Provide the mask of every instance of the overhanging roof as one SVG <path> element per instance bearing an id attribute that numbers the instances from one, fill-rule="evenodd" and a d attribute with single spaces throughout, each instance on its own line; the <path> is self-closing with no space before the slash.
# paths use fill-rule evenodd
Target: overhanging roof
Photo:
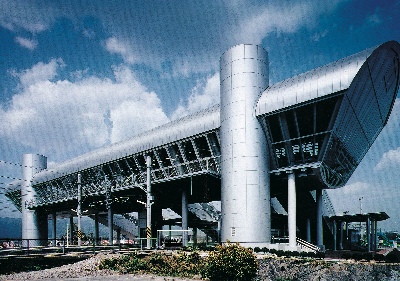
<path id="1" fill-rule="evenodd" d="M 287 79 L 270 86 L 262 94 L 256 106 L 256 115 L 270 114 L 275 111 L 295 105 L 304 102 L 318 98 L 347 89 L 355 77 L 361 67 L 366 60 L 377 47 L 374 47 L 317 68 Z"/>
<path id="2" fill-rule="evenodd" d="M 346 222 L 366 222 L 369 217 L 370 220 L 377 221 L 382 221 L 387 219 L 390 218 L 385 212 L 375 212 L 377 213 L 373 213 L 353 214 L 349 214 L 330 216 L 329 218 L 333 220 L 341 221 Z"/>
<path id="3" fill-rule="evenodd" d="M 69 174 L 84 170 L 93 167 L 118 159 L 170 143 L 212 130 L 216 129 L 220 127 L 220 114 L 219 105 L 215 105 L 207 109 L 155 128 L 132 138 L 128 140 L 117 143 L 110 146 L 101 148 L 82 155 L 60 164 L 55 167 L 44 170 L 34 175 L 34 183 L 44 182 Z"/>

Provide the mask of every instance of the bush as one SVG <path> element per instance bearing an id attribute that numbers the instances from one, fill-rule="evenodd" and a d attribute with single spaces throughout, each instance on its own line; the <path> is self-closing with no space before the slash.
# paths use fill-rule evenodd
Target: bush
<path id="1" fill-rule="evenodd" d="M 211 281 L 216 280 L 221 280 L 219 281 L 228 280 L 236 281 L 243 280 L 250 280 L 257 275 L 258 264 L 256 258 L 252 251 L 252 250 L 242 247 L 237 244 L 232 244 L 228 242 L 228 245 L 224 246 L 217 246 L 215 251 L 210 253 L 207 259 L 204 271 L 203 276 L 209 278 Z"/>
<path id="2" fill-rule="evenodd" d="M 259 247 L 255 247 L 254 250 L 255 253 L 257 253 L 261 252 L 261 249 Z"/>
<path id="3" fill-rule="evenodd" d="M 200 275 L 204 270 L 204 262 L 197 252 L 189 253 L 181 252 L 176 255 L 168 256 L 156 252 L 146 257 L 142 258 L 135 253 L 117 258 L 107 259 L 102 260 L 99 267 L 101 269 L 109 269 L 125 273 L 137 273 L 135 272 L 143 271 L 157 275 L 185 277 L 191 277 L 195 275 Z"/>

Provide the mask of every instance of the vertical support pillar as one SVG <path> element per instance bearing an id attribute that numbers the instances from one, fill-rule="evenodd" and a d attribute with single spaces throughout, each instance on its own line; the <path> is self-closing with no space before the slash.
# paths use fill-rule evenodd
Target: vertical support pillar
<path id="1" fill-rule="evenodd" d="M 268 54 L 261 46 L 244 44 L 234 46 L 222 55 L 220 61 L 221 124 L 220 129 L 221 151 L 221 210 L 222 219 L 221 232 L 221 243 L 228 241 L 240 243 L 244 246 L 254 247 L 269 243 L 271 238 L 271 218 L 270 195 L 269 160 L 267 142 L 261 126 L 255 115 L 254 108 L 260 94 L 267 88 L 269 83 Z"/>
<path id="2" fill-rule="evenodd" d="M 193 230 L 193 235 L 192 237 L 193 241 L 193 245 L 196 246 L 197 244 L 197 227 L 194 227 Z"/>
<path id="3" fill-rule="evenodd" d="M 22 177 L 23 181 L 21 185 L 21 200 L 22 222 L 22 233 L 23 245 L 28 245 L 28 239 L 33 239 L 29 242 L 29 246 L 47 246 L 48 232 L 47 214 L 43 211 L 38 209 L 34 210 L 29 209 L 29 202 L 35 200 L 36 192 L 32 185 L 32 180 L 35 174 L 47 168 L 47 159 L 45 156 L 34 154 L 24 154 L 22 157 Z"/>
<path id="4" fill-rule="evenodd" d="M 74 244 L 73 243 L 73 231 L 74 225 L 73 220 L 73 216 L 71 213 L 70 218 L 70 227 L 69 231 L 70 245 Z"/>
<path id="5" fill-rule="evenodd" d="M 99 245 L 99 214 L 97 211 L 95 214 L 94 227 L 95 231 L 94 236 L 96 246 L 97 245 Z"/>
<path id="6" fill-rule="evenodd" d="M 187 246 L 188 244 L 188 231 L 187 233 L 188 227 L 188 209 L 187 196 L 187 192 L 185 187 L 183 187 L 182 190 L 182 233 L 182 246 Z"/>
<path id="7" fill-rule="evenodd" d="M 367 251 L 370 252 L 371 250 L 371 237 L 370 233 L 371 229 L 370 225 L 371 223 L 369 215 L 367 218 L 366 225 L 366 229 L 367 243 L 368 247 L 367 245 Z"/>
<path id="8" fill-rule="evenodd" d="M 371 237 L 371 251 L 375 251 L 376 242 L 375 229 L 375 221 L 373 218 L 371 221 L 371 235 L 370 233 Z"/>
<path id="9" fill-rule="evenodd" d="M 119 246 L 120 243 L 121 237 L 121 229 L 119 228 L 116 229 L 117 235 L 116 242 Z"/>
<path id="10" fill-rule="evenodd" d="M 339 250 L 343 250 L 343 224 L 344 224 L 341 220 L 340 225 L 340 231 L 339 236 L 340 234 L 339 243 Z"/>
<path id="11" fill-rule="evenodd" d="M 334 220 L 333 223 L 333 250 L 336 251 L 337 249 L 337 227 L 336 220 Z"/>
<path id="12" fill-rule="evenodd" d="M 377 242 L 378 244 L 377 235 L 377 222 L 375 219 L 374 224 L 374 240 L 375 242 L 374 251 L 378 250 L 377 249 Z"/>
<path id="13" fill-rule="evenodd" d="M 152 211 L 151 207 L 152 203 L 151 186 L 151 156 L 147 154 L 146 158 L 147 172 L 147 179 L 146 184 L 147 182 L 147 196 L 146 209 L 147 213 L 146 222 L 146 229 L 147 245 L 147 249 L 151 249 L 151 245 L 152 231 L 151 226 L 152 228 L 152 216 L 151 211 Z"/>
<path id="14" fill-rule="evenodd" d="M 306 225 L 306 241 L 310 243 L 311 243 L 311 223 L 310 218 L 307 218 Z"/>
<path id="15" fill-rule="evenodd" d="M 294 172 L 290 172 L 289 174 L 288 172 L 288 220 L 289 242 L 289 250 L 296 250 L 297 243 L 296 240 L 296 232 L 297 228 L 296 221 L 296 195 L 295 176 Z"/>
<path id="16" fill-rule="evenodd" d="M 111 203 L 108 207 L 108 232 L 109 245 L 113 246 L 114 245 L 113 242 L 113 213 L 111 205 Z"/>
<path id="17" fill-rule="evenodd" d="M 78 233 L 77 232 L 78 242 L 78 246 L 81 246 L 82 244 L 81 238 L 82 238 L 81 222 L 82 210 L 82 193 L 81 178 L 81 174 L 78 174 L 77 185 L 78 183 L 77 189 L 78 187 L 78 200 L 77 215 Z"/>
<path id="18" fill-rule="evenodd" d="M 57 245 L 56 238 L 56 212 L 52 212 L 51 216 L 52 220 L 52 234 L 53 246 L 57 246 L 56 243 Z"/>
<path id="19" fill-rule="evenodd" d="M 316 221 L 317 239 L 317 245 L 322 248 L 324 248 L 323 243 L 323 207 L 322 194 L 322 190 L 317 188 L 316 193 L 317 215 Z"/>

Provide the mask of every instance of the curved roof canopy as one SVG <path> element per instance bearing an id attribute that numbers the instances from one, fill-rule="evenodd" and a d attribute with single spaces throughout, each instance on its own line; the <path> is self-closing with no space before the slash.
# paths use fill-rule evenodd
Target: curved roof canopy
<path id="1" fill-rule="evenodd" d="M 116 143 L 108 147 L 98 149 L 82 155 L 60 164 L 57 167 L 44 170 L 34 175 L 34 183 L 46 182 L 65 175 L 74 173 L 131 155 L 186 138 L 221 127 L 220 126 L 219 111 L 219 104 L 207 109 L 155 128 L 128 140 Z"/>
<path id="2" fill-rule="evenodd" d="M 271 86 L 263 92 L 256 106 L 256 115 L 266 120 L 267 132 L 273 146 L 272 152 L 277 168 L 292 167 L 298 164 L 316 166 L 311 164 L 318 161 L 318 176 L 325 187 L 334 188 L 343 186 L 347 181 L 387 122 L 398 92 L 399 82 L 399 70 L 400 44 L 394 41 L 389 41 L 375 48 L 372 48 L 288 79 Z M 318 128 L 323 122 L 325 127 Z"/>

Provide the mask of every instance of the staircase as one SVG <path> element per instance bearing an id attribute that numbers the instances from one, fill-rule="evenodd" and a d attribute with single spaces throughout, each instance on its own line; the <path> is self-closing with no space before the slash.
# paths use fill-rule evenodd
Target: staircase
<path id="1" fill-rule="evenodd" d="M 114 214 L 113 221 L 113 229 L 116 230 L 116 229 L 120 229 L 122 235 L 128 239 L 133 239 L 137 237 L 138 231 L 138 221 L 136 217 L 132 214 L 124 214 L 122 215 L 118 214 Z M 108 218 L 103 216 L 98 216 L 98 219 L 99 223 L 104 224 L 102 225 L 108 226 Z M 95 216 L 94 215 L 90 215 L 89 217 L 94 220 Z"/>

